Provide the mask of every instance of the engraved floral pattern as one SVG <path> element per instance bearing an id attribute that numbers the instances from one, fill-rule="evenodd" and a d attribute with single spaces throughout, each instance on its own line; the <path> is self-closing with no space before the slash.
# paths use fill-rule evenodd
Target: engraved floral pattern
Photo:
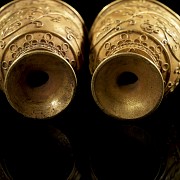
<path id="1" fill-rule="evenodd" d="M 72 52 L 72 47 L 66 42 L 64 42 L 53 34 L 47 32 L 47 33 L 41 32 L 43 33 L 38 32 L 40 33 L 36 33 L 26 34 L 22 37 L 16 41 L 10 44 L 5 53 L 3 59 L 6 59 L 3 61 L 2 62 L 2 68 L 3 70 L 7 70 L 14 60 L 20 56 L 21 56 L 27 52 L 28 52 L 35 49 L 45 49 L 54 53 L 62 57 L 66 60 L 74 67 L 76 66 L 76 62 L 74 58 L 75 58 Z M 37 37 L 41 37 L 39 39 L 35 38 Z M 8 60 L 7 62 L 6 60 L 7 58 Z M 55 43 L 54 41 L 55 39 Z M 57 42 L 58 40 L 58 44 Z M 10 51 L 10 55 L 9 53 Z"/>
<path id="2" fill-rule="evenodd" d="M 29 1 L 22 1 L 12 2 L 11 6 L 5 8 L 3 12 L 0 12 L 2 17 L 0 23 L 0 49 L 1 67 L 3 72 L 0 73 L 7 73 L 6 71 L 15 59 L 29 51 L 34 50 L 38 48 L 45 49 L 54 53 L 63 58 L 70 63 L 75 70 L 79 70 L 81 66 L 83 58 L 82 46 L 84 45 L 84 24 L 80 18 L 73 9 L 66 5 L 66 3 L 62 2 L 53 1 L 47 5 L 43 0 L 33 0 Z M 13 11 L 10 14 L 9 11 Z M 2 74 L 2 78 L 4 75 Z"/>
<path id="3" fill-rule="evenodd" d="M 179 73 L 180 51 L 180 34 L 178 29 L 180 24 L 177 16 L 168 10 L 163 6 L 156 1 L 145 1 L 141 0 L 137 1 L 132 0 L 130 1 L 118 1 L 114 2 L 102 11 L 100 13 L 93 25 L 90 32 L 91 47 L 90 56 L 90 65 L 91 73 L 93 73 L 97 66 L 103 61 L 107 58 L 114 54 L 122 52 L 132 52 L 139 53 L 143 55 L 154 62 L 161 72 L 164 78 L 165 90 L 167 92 L 172 92 L 179 83 L 179 79 L 180 77 Z M 139 37 L 136 35 L 139 34 Z"/>

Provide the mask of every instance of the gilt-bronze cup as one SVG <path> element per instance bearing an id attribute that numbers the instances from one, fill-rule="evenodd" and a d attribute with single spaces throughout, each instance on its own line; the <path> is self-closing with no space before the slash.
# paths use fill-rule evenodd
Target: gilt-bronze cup
<path id="1" fill-rule="evenodd" d="M 161 103 L 164 97 L 174 90 L 179 83 L 180 65 L 180 18 L 178 14 L 165 5 L 155 0 L 116 0 L 105 6 L 98 14 L 93 23 L 89 33 L 90 47 L 89 66 L 92 76 L 91 89 L 94 100 L 103 112 L 115 118 L 123 120 L 135 120 L 145 117 L 155 111 Z"/>
<path id="2" fill-rule="evenodd" d="M 5 94 L 9 102 L 16 111 L 27 117 L 31 118 L 44 119 L 53 117 L 65 109 L 71 102 L 75 94 L 77 83 L 77 74 L 81 67 L 83 62 L 83 50 L 86 28 L 83 20 L 79 13 L 71 6 L 64 1 L 56 0 L 14 0 L 0 8 L 0 58 L 1 62 L 0 79 L 0 85 L 1 89 Z"/>

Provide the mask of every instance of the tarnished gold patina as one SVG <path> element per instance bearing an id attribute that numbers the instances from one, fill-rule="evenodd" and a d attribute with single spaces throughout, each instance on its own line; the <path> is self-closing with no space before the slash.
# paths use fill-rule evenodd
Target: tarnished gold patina
<path id="1" fill-rule="evenodd" d="M 102 110 L 109 115 L 119 119 L 138 119 L 146 116 L 155 111 L 162 101 L 163 97 L 174 90 L 179 83 L 180 65 L 180 17 L 174 12 L 163 4 L 155 0 L 116 0 L 109 4 L 100 11 L 95 20 L 89 32 L 89 37 L 91 45 L 90 50 L 90 62 L 89 67 L 92 75 L 91 90 L 95 101 Z"/>
<path id="2" fill-rule="evenodd" d="M 53 117 L 65 109 L 69 104 L 74 96 L 77 84 L 76 72 L 80 69 L 83 62 L 83 52 L 85 28 L 84 21 L 78 12 L 68 4 L 63 1 L 57 0 L 15 0 L 3 6 L 0 10 L 0 58 L 1 62 L 0 81 L 1 90 L 4 92 L 9 102 L 15 110 L 27 117 L 41 119 Z"/>

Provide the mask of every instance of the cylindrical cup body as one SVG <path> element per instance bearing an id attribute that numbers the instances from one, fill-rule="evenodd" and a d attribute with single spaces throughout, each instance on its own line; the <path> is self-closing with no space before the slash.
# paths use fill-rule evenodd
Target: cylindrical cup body
<path id="1" fill-rule="evenodd" d="M 76 10 L 68 4 L 63 1 L 55 0 L 28 0 L 15 0 L 3 6 L 0 10 L 0 48 L 1 70 L 0 72 L 1 88 L 6 95 L 9 102 L 17 111 L 25 116 L 32 118 L 37 118 L 42 119 L 52 117 L 56 115 L 67 107 L 73 98 L 77 84 L 76 74 L 80 69 L 83 62 L 83 50 L 86 29 L 82 18 Z"/>
<path id="2" fill-rule="evenodd" d="M 160 104 L 164 96 L 173 91 L 179 83 L 180 55 L 180 30 L 180 17 L 168 7 L 161 3 L 155 0 L 116 0 L 104 7 L 97 16 L 90 30 L 89 37 L 91 45 L 90 50 L 90 59 L 89 66 L 92 77 L 92 93 L 95 100 L 98 105 L 103 111 L 109 115 L 119 119 L 138 119 L 144 117 L 154 111 Z"/>

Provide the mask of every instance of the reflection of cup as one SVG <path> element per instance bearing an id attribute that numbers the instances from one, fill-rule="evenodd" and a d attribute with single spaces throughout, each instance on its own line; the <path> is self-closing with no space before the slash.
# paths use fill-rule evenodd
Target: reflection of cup
<path id="1" fill-rule="evenodd" d="M 33 124 L 28 124 L 28 126 L 23 126 L 23 128 L 18 128 L 18 133 L 15 127 L 9 134 L 15 136 L 9 136 L 9 141 L 8 145 L 3 147 L 4 152 L 2 153 L 4 161 L 4 175 L 6 171 L 10 178 L 7 180 L 16 179 L 24 179 L 28 180 L 35 179 L 50 179 L 54 180 L 57 179 L 66 180 L 70 180 L 74 179 L 79 180 L 81 176 L 81 174 L 77 166 L 75 154 L 74 154 L 70 138 L 63 132 L 59 129 L 52 126 L 47 125 L 43 126 L 42 124 L 37 125 Z M 0 174 L 0 179 L 2 175 L 3 176 L 3 174 Z M 0 172 L 2 171 L 0 165 Z M 5 180 L 5 176 L 2 180 Z"/>
<path id="2" fill-rule="evenodd" d="M 180 160 L 179 162 L 180 154 L 179 155 L 180 147 L 180 143 L 178 139 L 172 139 L 172 136 L 171 138 L 172 142 L 168 142 L 168 146 L 166 156 L 164 156 L 163 161 L 163 162 L 159 171 L 159 172 L 154 180 L 160 180 L 169 179 L 178 180 L 180 176 Z"/>
<path id="3" fill-rule="evenodd" d="M 151 131 L 140 127 L 132 125 L 124 125 L 118 127 L 116 123 L 116 127 L 108 126 L 108 132 L 106 127 L 102 130 L 101 128 L 97 130 L 98 136 L 94 135 L 93 143 L 91 151 L 91 166 L 95 175 L 98 179 L 106 179 L 104 180 L 113 179 L 124 179 L 128 180 L 132 179 L 145 180 L 152 180 L 157 174 L 160 168 L 161 164 L 161 148 L 158 138 L 154 139 L 154 134 L 150 132 Z M 101 129 L 101 134 L 99 130 Z"/>
<path id="4" fill-rule="evenodd" d="M 170 9 L 161 3 L 155 0 L 139 1 L 141 0 L 116 0 L 103 8 L 96 18 L 90 30 L 89 37 L 91 43 L 90 52 L 90 63 L 89 65 L 92 76 L 92 80 L 91 84 L 93 97 L 98 106 L 107 114 L 119 119 L 138 119 L 150 114 L 159 106 L 164 96 L 173 91 L 179 83 L 180 61 L 180 35 L 179 31 L 180 25 L 180 17 Z"/>
<path id="5" fill-rule="evenodd" d="M 5 180 L 12 180 L 12 178 L 7 169 L 5 165 L 4 167 L 4 163 L 2 159 L 0 162 L 0 179 Z"/>
<path id="6" fill-rule="evenodd" d="M 56 0 L 32 0 L 28 1 L 22 0 L 14 0 L 0 9 L 0 47 L 1 69 L 0 77 L 1 79 L 0 85 L 12 107 L 22 114 L 27 117 L 42 119 L 51 117 L 56 115 L 67 107 L 73 98 L 77 84 L 76 73 L 81 67 L 83 60 L 83 52 L 85 27 L 84 22 L 78 12 L 65 2 Z"/>

